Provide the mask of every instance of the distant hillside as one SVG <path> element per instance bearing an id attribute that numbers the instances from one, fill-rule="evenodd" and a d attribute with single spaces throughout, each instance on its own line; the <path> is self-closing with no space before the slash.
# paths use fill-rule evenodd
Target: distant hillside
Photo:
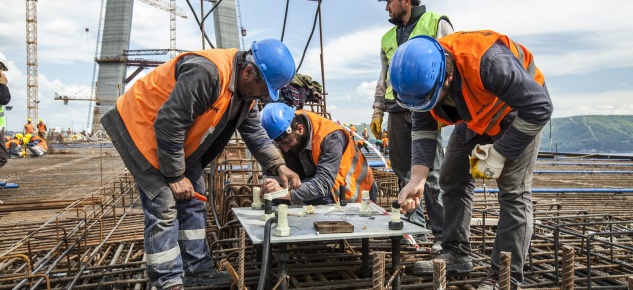
<path id="1" fill-rule="evenodd" d="M 551 139 L 551 151 L 550 148 L 550 124 L 546 125 L 543 130 L 540 151 L 596 153 L 633 153 L 633 115 L 613 115 L 609 116 L 599 115 L 586 115 L 584 116 L 579 116 L 551 119 L 551 126 L 552 130 Z M 444 144 L 445 146 L 453 126 L 443 129 Z"/>
<path id="2" fill-rule="evenodd" d="M 576 152 L 595 153 L 633 153 L 633 115 L 613 115 L 609 116 L 601 115 L 587 115 L 562 118 L 556 118 L 551 121 L 552 132 L 551 137 L 551 151 L 550 148 L 550 125 L 548 124 L 543 130 L 540 151 Z"/>

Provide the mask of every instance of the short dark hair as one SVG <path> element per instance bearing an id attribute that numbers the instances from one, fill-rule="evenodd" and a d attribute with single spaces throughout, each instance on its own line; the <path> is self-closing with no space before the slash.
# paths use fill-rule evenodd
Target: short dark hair
<path id="1" fill-rule="evenodd" d="M 421 1 L 419 0 L 411 0 L 411 4 L 414 6 L 418 6 L 421 5 Z"/>

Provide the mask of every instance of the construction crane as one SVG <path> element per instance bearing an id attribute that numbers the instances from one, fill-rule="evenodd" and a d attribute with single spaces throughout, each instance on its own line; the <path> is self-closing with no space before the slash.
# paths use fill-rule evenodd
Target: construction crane
<path id="1" fill-rule="evenodd" d="M 38 120 L 38 71 L 37 48 L 37 0 L 26 0 L 26 36 L 27 52 L 26 56 L 27 64 L 27 117 L 33 120 Z"/>
<path id="2" fill-rule="evenodd" d="M 170 0 L 169 3 L 165 1 L 153 0 L 140 0 L 140 1 L 170 13 L 170 57 L 173 58 L 177 55 L 176 44 L 176 16 L 186 19 L 189 18 L 184 11 L 176 6 L 176 0 Z"/>
<path id="3" fill-rule="evenodd" d="M 64 103 L 64 105 L 68 105 L 68 101 L 86 101 L 95 102 L 95 106 L 93 108 L 93 115 L 96 120 L 100 120 L 100 111 L 99 109 L 100 105 L 100 101 L 98 97 L 98 95 L 96 95 L 94 99 L 89 97 L 78 97 L 72 96 L 60 95 L 56 92 L 55 95 L 54 100 L 62 100 Z M 120 87 L 119 85 L 119 89 L 120 91 Z"/>

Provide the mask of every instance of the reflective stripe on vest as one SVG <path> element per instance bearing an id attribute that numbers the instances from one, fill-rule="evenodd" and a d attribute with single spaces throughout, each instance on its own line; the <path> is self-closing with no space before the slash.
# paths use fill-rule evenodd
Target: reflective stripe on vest
<path id="1" fill-rule="evenodd" d="M 468 128 L 481 135 L 486 134 L 492 136 L 497 135 L 500 131 L 500 123 L 507 114 L 513 109 L 484 88 L 481 78 L 480 69 L 481 59 L 491 46 L 498 41 L 504 43 L 521 62 L 524 68 L 533 76 L 535 81 L 542 86 L 544 85 L 544 77 L 534 63 L 533 56 L 529 50 L 511 40 L 506 36 L 492 31 L 472 31 L 468 32 L 458 32 L 445 36 L 438 40 L 443 47 L 455 57 L 455 65 L 462 77 L 462 87 L 461 92 L 471 116 L 471 120 L 467 122 Z M 430 110 L 433 117 L 440 122 L 449 125 L 456 124 L 438 116 L 434 110 Z"/>
<path id="2" fill-rule="evenodd" d="M 220 86 L 218 99 L 201 115 L 196 117 L 191 127 L 186 130 L 184 145 L 185 158 L 189 156 L 196 151 L 207 136 L 212 133 L 229 106 L 233 94 L 228 87 L 233 71 L 233 60 L 238 49 L 209 49 L 195 52 L 182 54 L 159 66 L 142 79 L 137 80 L 131 88 L 117 100 L 117 109 L 135 145 L 143 155 L 156 169 L 160 169 L 157 154 L 157 143 L 153 126 L 159 110 L 167 100 L 176 83 L 175 74 L 176 63 L 183 56 L 193 54 L 199 55 L 208 59 L 217 66 Z"/>
<path id="3" fill-rule="evenodd" d="M 334 186 L 331 191 L 335 201 L 338 201 L 338 190 L 341 185 L 345 186 L 345 199 L 349 202 L 359 202 L 361 199 L 360 191 L 365 190 L 371 190 L 374 179 L 373 174 L 364 156 L 356 146 L 349 133 L 340 126 L 325 118 L 314 113 L 300 110 L 295 113 L 300 114 L 302 113 L 307 116 L 312 125 L 312 156 L 314 164 L 318 166 L 318 162 L 321 152 L 321 145 L 324 138 L 335 131 L 340 131 L 344 133 L 347 139 L 347 145 L 344 149 L 338 173 L 335 179 Z"/>
<path id="4" fill-rule="evenodd" d="M 437 35 L 438 23 L 441 17 L 449 17 L 433 12 L 425 12 L 418 21 L 414 29 L 411 33 L 408 39 L 420 35 L 428 35 L 434 37 Z M 393 55 L 398 47 L 396 36 L 397 36 L 397 31 L 398 26 L 395 26 L 383 35 L 381 42 L 382 49 L 385 53 L 388 60 L 388 64 L 390 65 Z M 389 75 L 387 70 L 386 85 L 385 98 L 389 100 L 394 100 L 393 90 L 391 84 Z"/>

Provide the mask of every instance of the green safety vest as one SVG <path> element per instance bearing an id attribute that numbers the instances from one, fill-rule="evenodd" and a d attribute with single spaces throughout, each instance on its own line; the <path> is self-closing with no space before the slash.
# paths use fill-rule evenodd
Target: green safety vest
<path id="1" fill-rule="evenodd" d="M 418 21 L 414 29 L 410 34 L 409 39 L 418 35 L 427 35 L 436 37 L 438 28 L 438 23 L 441 17 L 446 16 L 433 12 L 425 12 Z M 387 57 L 389 66 L 394 53 L 398 46 L 396 38 L 396 34 L 397 26 L 395 26 L 384 34 L 381 41 L 381 46 Z M 388 100 L 394 100 L 393 90 L 391 84 L 389 75 L 387 71 L 386 85 L 385 98 Z"/>
<path id="2" fill-rule="evenodd" d="M 6 127 L 6 123 L 5 108 L 4 106 L 0 106 L 0 129 Z"/>

